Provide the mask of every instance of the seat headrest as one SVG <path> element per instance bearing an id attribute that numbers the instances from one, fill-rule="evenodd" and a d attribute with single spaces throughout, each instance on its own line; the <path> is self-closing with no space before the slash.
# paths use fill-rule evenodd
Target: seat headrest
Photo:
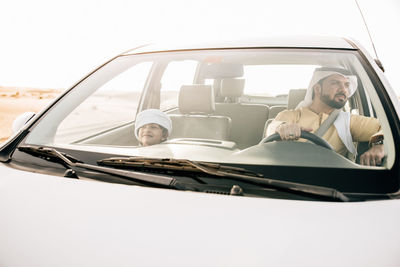
<path id="1" fill-rule="evenodd" d="M 221 89 L 220 87 L 221 96 L 226 97 L 239 97 L 243 95 L 245 80 L 243 79 L 223 79 L 221 82 Z"/>
<path id="2" fill-rule="evenodd" d="M 202 85 L 198 84 L 196 85 L 183 85 L 180 90 L 179 97 L 179 109 L 181 113 L 186 114 L 212 114 L 215 110 L 214 94 L 213 89 L 211 85 Z"/>
<path id="3" fill-rule="evenodd" d="M 299 103 L 303 100 L 304 100 L 306 93 L 307 90 L 305 89 L 291 89 L 290 91 L 289 89 L 288 100 L 288 109 L 295 109 Z"/>

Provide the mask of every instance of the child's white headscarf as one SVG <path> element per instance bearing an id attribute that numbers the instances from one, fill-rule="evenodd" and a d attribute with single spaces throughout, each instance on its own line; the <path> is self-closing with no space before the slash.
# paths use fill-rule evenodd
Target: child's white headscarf
<path id="1" fill-rule="evenodd" d="M 136 118 L 135 127 L 135 135 L 137 139 L 139 139 L 138 134 L 139 129 L 143 126 L 147 124 L 154 123 L 159 125 L 165 128 L 168 132 L 168 137 L 171 133 L 172 129 L 172 124 L 171 120 L 168 115 L 167 115 L 163 112 L 157 109 L 148 109 L 139 113 Z"/>

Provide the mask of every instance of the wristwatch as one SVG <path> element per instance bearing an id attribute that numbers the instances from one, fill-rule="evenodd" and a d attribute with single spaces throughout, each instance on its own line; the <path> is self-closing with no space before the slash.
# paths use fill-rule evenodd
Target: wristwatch
<path id="1" fill-rule="evenodd" d="M 370 147 L 378 145 L 383 145 L 384 137 L 383 135 L 379 135 L 371 137 L 371 139 L 369 143 L 369 145 Z"/>

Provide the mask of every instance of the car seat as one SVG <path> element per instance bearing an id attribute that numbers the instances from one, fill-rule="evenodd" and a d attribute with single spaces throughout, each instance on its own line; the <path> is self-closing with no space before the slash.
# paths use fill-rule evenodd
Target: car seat
<path id="1" fill-rule="evenodd" d="M 228 116 L 217 116 L 213 114 L 215 110 L 214 93 L 211 85 L 206 85 L 196 84 L 194 85 L 183 85 L 180 90 L 178 104 L 180 114 L 173 114 L 169 115 L 172 121 L 173 129 L 169 139 L 178 138 L 200 138 L 207 139 L 230 140 L 231 120 Z"/>
<path id="2" fill-rule="evenodd" d="M 220 94 L 224 99 L 224 103 L 216 103 L 216 109 L 215 114 L 230 117 L 232 121 L 231 140 L 235 142 L 239 148 L 243 148 L 258 144 L 262 137 L 263 133 L 264 124 L 268 117 L 269 109 L 268 105 L 263 104 L 243 103 L 240 102 L 240 98 L 243 94 L 245 81 L 244 79 L 228 78 L 230 79 L 222 79 L 220 89 Z"/>

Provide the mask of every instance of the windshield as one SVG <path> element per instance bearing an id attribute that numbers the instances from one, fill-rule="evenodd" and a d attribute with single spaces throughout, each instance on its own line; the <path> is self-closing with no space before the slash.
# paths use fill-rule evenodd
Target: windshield
<path id="1" fill-rule="evenodd" d="M 183 159 L 199 161 L 266 166 L 289 166 L 343 168 L 391 168 L 395 158 L 393 140 L 387 117 L 375 91 L 376 82 L 370 76 L 370 72 L 356 51 L 350 50 L 306 49 L 226 49 L 222 50 L 209 50 L 166 52 L 119 56 L 85 79 L 63 97 L 39 122 L 28 136 L 25 143 L 119 155 Z M 276 122 L 290 115 L 297 121 L 314 111 L 297 107 L 305 96 L 315 72 L 318 68 L 345 69 L 348 77 L 355 77 L 356 84 L 354 91 L 340 109 L 351 125 L 350 130 L 340 130 L 340 126 L 331 127 L 323 136 L 332 147 L 325 147 L 314 140 L 299 139 L 288 141 L 266 140 L 266 137 L 276 132 Z M 379 167 L 363 166 L 359 158 L 371 145 L 371 137 L 379 133 L 385 136 L 385 157 Z M 330 114 L 318 113 L 320 125 Z M 310 121 L 311 132 L 315 132 L 317 127 Z M 330 96 L 324 93 L 340 102 L 341 95 Z M 346 140 L 349 134 L 353 139 Z"/>

